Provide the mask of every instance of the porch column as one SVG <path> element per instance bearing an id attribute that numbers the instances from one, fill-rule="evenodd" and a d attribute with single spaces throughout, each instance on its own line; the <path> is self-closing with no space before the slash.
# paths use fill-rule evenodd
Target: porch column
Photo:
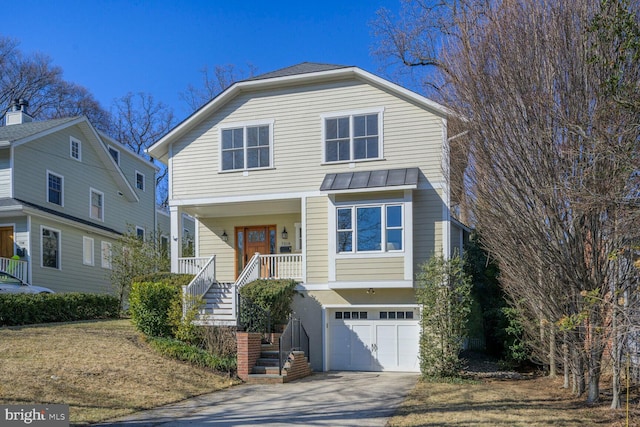
<path id="1" fill-rule="evenodd" d="M 171 240 L 170 244 L 171 266 L 171 273 L 179 273 L 178 258 L 181 257 L 183 232 L 181 224 L 181 212 L 178 206 L 169 206 L 170 218 Z"/>

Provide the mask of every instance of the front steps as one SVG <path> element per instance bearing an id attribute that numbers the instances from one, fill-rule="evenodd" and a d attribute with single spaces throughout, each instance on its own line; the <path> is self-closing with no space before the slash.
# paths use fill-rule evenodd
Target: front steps
<path id="1" fill-rule="evenodd" d="M 261 344 L 261 334 L 239 332 L 237 336 L 238 338 L 238 376 L 246 382 L 252 384 L 274 384 L 290 382 L 311 375 L 312 371 L 311 367 L 303 351 L 294 351 L 290 353 L 282 371 L 282 375 L 279 374 L 279 350 L 277 337 L 272 344 Z"/>
<path id="2" fill-rule="evenodd" d="M 204 304 L 200 307 L 197 318 L 194 323 L 200 325 L 233 326 L 237 326 L 237 320 L 235 316 L 233 300 L 235 298 L 234 283 L 225 283 L 215 282 L 208 290 L 203 297 Z"/>

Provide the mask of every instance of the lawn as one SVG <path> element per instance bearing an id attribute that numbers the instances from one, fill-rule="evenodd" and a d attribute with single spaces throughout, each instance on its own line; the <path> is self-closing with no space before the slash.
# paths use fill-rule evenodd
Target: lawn
<path id="1" fill-rule="evenodd" d="M 391 427 L 400 426 L 443 426 L 506 427 L 561 426 L 572 427 L 595 426 L 625 426 L 625 410 L 611 411 L 608 402 L 592 406 L 585 403 L 583 398 L 576 399 L 562 387 L 562 379 L 545 377 L 515 380 L 484 379 L 472 382 L 468 381 L 460 384 L 433 383 L 420 381 L 387 425 Z M 632 406 L 629 426 L 640 427 L 640 413 L 637 400 Z"/>
<path id="2" fill-rule="evenodd" d="M 39 403 L 61 403 L 70 405 L 70 420 L 73 424 L 95 422 L 166 404 L 228 387 L 235 382 L 228 375 L 216 373 L 162 357 L 149 348 L 127 319 L 110 321 L 84 322 L 5 328 L 0 329 L 0 404 Z"/>

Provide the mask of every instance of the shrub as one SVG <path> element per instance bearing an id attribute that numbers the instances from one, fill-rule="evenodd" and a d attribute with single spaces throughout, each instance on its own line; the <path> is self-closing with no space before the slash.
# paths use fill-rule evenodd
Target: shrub
<path id="1" fill-rule="evenodd" d="M 197 330 L 199 335 L 201 338 L 201 345 L 204 349 L 212 354 L 222 358 L 235 358 L 237 353 L 236 327 L 216 326 L 200 326 Z"/>
<path id="2" fill-rule="evenodd" d="M 175 332 L 171 314 L 172 308 L 182 304 L 182 285 L 194 276 L 162 273 L 144 276 L 135 280 L 132 284 L 129 300 L 132 319 L 137 329 L 147 336 L 160 337 L 173 337 Z"/>
<path id="3" fill-rule="evenodd" d="M 209 368 L 217 371 L 230 372 L 236 370 L 236 361 L 235 357 L 219 357 L 195 346 L 171 338 L 149 337 L 148 341 L 150 345 L 164 356 L 187 362 L 193 365 L 205 368 Z"/>
<path id="4" fill-rule="evenodd" d="M 270 324 L 275 325 L 287 323 L 292 310 L 291 308 L 297 282 L 290 280 L 278 280 L 260 279 L 249 283 L 240 289 L 240 294 L 245 298 L 250 300 L 264 309 L 270 311 L 272 320 Z"/>
<path id="5" fill-rule="evenodd" d="M 84 293 L 68 293 L 64 294 L 0 294 L 0 325 L 5 326 L 27 325 L 28 324 L 58 322 L 118 318 L 120 314 L 120 307 L 118 299 L 113 295 Z"/>

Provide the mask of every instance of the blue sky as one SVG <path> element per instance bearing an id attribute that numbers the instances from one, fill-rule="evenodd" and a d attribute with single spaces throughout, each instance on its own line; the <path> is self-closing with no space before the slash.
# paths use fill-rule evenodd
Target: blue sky
<path id="1" fill-rule="evenodd" d="M 65 79 L 88 88 L 106 109 L 112 101 L 130 91 L 151 93 L 155 97 L 173 108 L 178 119 L 183 119 L 189 110 L 178 94 L 190 84 L 200 85 L 200 71 L 205 66 L 232 64 L 242 67 L 252 64 L 259 74 L 305 61 L 352 65 L 377 73 L 380 64 L 370 54 L 374 41 L 369 24 L 381 6 L 396 12 L 400 8 L 400 0 L 246 1 L 222 0 L 175 1 L 39 0 L 13 0 L 4 4 L 0 16 L 0 34 L 19 40 L 21 49 L 27 54 L 38 51 L 49 55 L 64 71 Z"/>

